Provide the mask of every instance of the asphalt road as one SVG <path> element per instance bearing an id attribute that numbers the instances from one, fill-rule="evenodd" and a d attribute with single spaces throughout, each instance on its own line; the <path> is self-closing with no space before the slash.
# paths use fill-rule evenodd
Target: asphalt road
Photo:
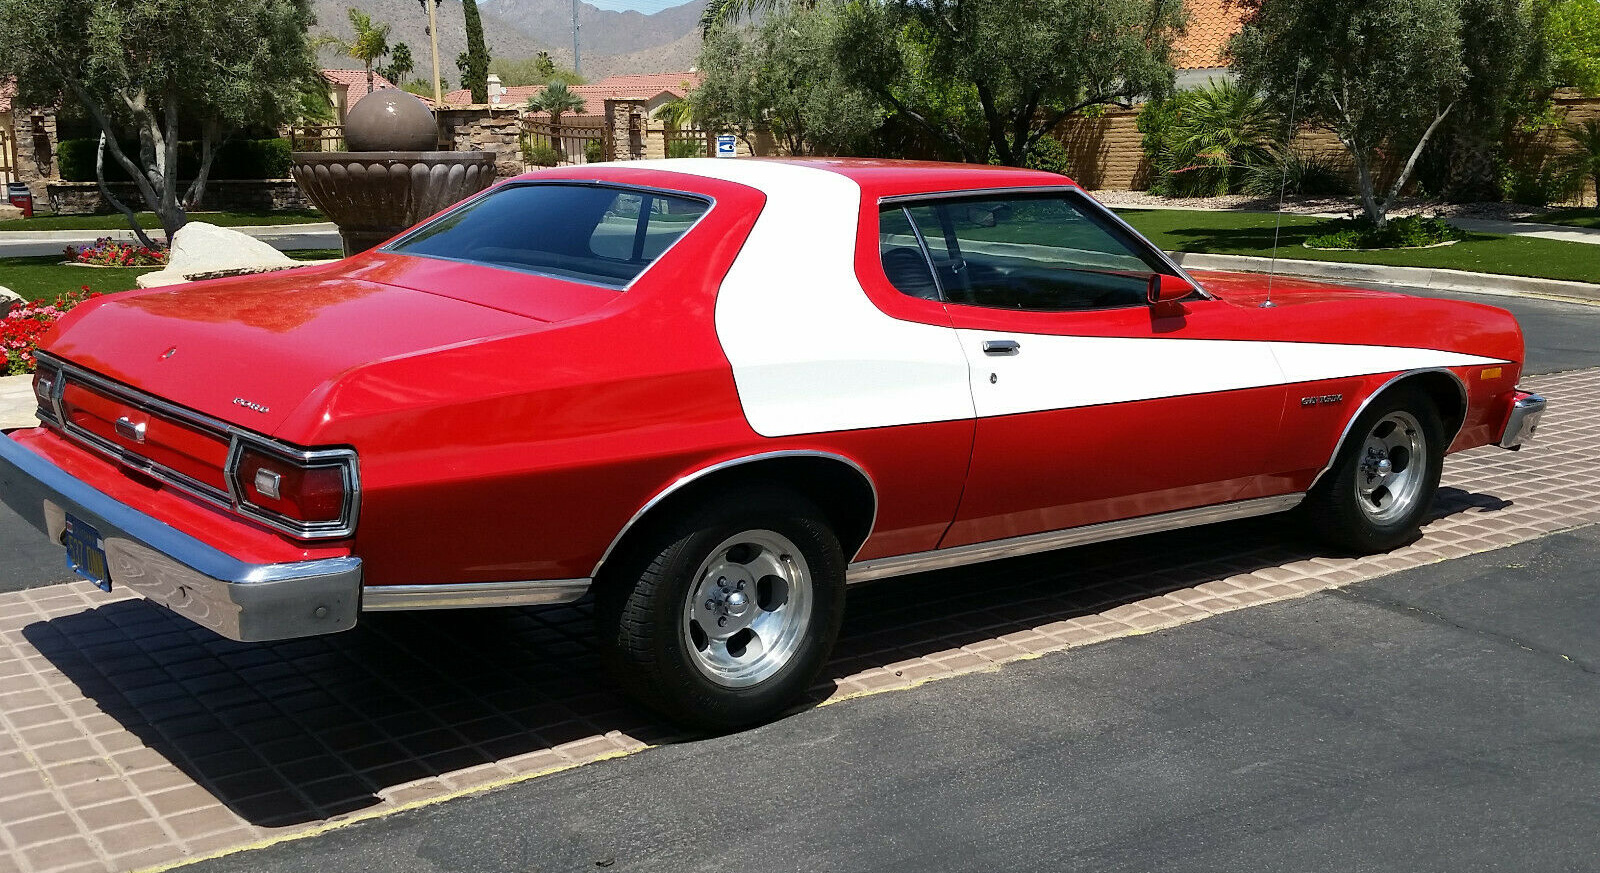
<path id="1" fill-rule="evenodd" d="M 1484 302 L 1511 310 L 1523 325 L 1527 344 L 1527 373 L 1546 373 L 1600 366 L 1600 305 L 1570 303 L 1538 298 L 1436 292 L 1422 289 L 1388 288 L 1414 294 Z M 63 551 L 52 545 L 7 508 L 0 504 L 0 592 L 52 584 L 73 578 L 65 566 Z M 1381 325 L 1376 325 L 1370 342 L 1382 343 Z"/>
<path id="2" fill-rule="evenodd" d="M 995 673 L 968 676 L 804 713 L 733 736 L 670 746 L 192 867 L 198 873 L 422 871 L 978 871 L 1007 870 L 1162 871 L 1574 871 L 1600 868 L 1600 681 L 1600 591 L 1593 582 L 1600 559 L 1600 529 L 1589 527 L 1316 595 L 1010 665 Z"/>

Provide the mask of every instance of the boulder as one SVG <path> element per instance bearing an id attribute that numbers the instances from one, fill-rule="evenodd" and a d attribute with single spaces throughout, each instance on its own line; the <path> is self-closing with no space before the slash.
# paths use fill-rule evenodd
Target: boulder
<path id="1" fill-rule="evenodd" d="M 300 265 L 271 246 L 244 233 L 202 222 L 189 222 L 174 234 L 170 249 L 168 265 L 162 270 L 140 275 L 136 281 L 140 287 L 156 287 L 189 281 L 191 276 L 259 272 L 286 268 Z"/>
<path id="2" fill-rule="evenodd" d="M 3 221 L 23 218 L 24 214 L 20 208 L 13 206 L 8 202 L 4 201 L 0 201 L 0 221 Z"/>
<path id="3" fill-rule="evenodd" d="M 23 298 L 18 294 L 3 286 L 0 286 L 0 318 L 5 315 L 16 305 L 22 302 Z"/>

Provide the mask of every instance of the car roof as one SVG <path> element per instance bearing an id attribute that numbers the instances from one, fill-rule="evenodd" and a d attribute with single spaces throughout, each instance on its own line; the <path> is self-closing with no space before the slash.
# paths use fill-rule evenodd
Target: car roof
<path id="1" fill-rule="evenodd" d="M 516 178 L 530 180 L 563 178 L 608 179 L 631 183 L 647 183 L 643 176 L 662 173 L 662 187 L 685 187 L 685 177 L 726 180 L 761 190 L 763 176 L 790 176 L 796 168 L 845 177 L 859 185 L 864 199 L 971 190 L 1049 186 L 1076 186 L 1070 178 L 1044 171 L 988 165 L 861 158 L 684 158 L 577 165 L 530 173 Z"/>

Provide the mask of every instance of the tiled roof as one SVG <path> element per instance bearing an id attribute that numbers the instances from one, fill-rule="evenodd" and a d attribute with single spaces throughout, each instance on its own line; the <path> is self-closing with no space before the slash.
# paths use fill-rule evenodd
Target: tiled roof
<path id="1" fill-rule="evenodd" d="M 1185 0 L 1185 10 L 1188 16 L 1187 31 L 1174 44 L 1174 66 L 1180 70 L 1224 68 L 1228 65 L 1225 55 L 1227 43 L 1241 29 L 1244 10 L 1238 0 Z"/>
<path id="2" fill-rule="evenodd" d="M 367 85 L 367 74 L 365 70 L 331 69 L 321 71 L 323 77 L 334 87 L 345 87 L 347 92 L 346 109 L 353 108 L 358 101 L 369 93 Z M 396 87 L 394 83 L 374 71 L 373 76 L 373 90 Z M 432 100 L 426 100 L 430 105 Z"/>
<path id="3" fill-rule="evenodd" d="M 0 112 L 9 112 L 12 107 L 12 99 L 15 95 L 17 90 L 15 78 L 8 78 L 0 82 Z"/>

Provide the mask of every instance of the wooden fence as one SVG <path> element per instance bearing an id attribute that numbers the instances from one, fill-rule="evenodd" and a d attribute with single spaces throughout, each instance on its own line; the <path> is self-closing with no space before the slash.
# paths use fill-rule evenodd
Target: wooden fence
<path id="1" fill-rule="evenodd" d="M 0 125 L 0 196 L 4 193 L 3 188 L 6 183 L 17 181 L 16 166 L 16 154 L 14 133 L 9 124 Z"/>

